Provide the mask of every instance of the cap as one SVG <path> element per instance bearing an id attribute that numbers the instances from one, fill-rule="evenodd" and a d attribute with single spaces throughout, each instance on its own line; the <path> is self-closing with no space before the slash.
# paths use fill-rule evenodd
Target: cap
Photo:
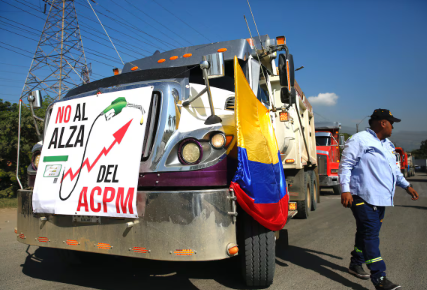
<path id="1" fill-rule="evenodd" d="M 371 119 L 374 120 L 380 120 L 385 119 L 391 122 L 400 122 L 401 120 L 402 119 L 395 118 L 389 110 L 385 109 L 376 109 L 371 116 Z"/>

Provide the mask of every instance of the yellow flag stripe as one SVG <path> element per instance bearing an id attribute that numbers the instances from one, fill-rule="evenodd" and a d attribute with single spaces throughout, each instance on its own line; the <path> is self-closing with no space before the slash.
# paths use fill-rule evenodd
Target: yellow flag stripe
<path id="1" fill-rule="evenodd" d="M 268 109 L 257 99 L 249 85 L 241 68 L 235 56 L 234 63 L 236 71 L 235 88 L 236 95 L 235 98 L 235 106 L 237 133 L 237 143 L 239 147 L 246 149 L 248 158 L 251 161 L 269 164 L 275 164 L 279 162 L 278 153 L 278 147 L 271 121 Z"/>

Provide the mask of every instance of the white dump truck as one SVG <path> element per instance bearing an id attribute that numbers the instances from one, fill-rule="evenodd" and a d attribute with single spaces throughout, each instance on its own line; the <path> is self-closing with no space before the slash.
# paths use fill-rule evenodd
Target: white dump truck
<path id="1" fill-rule="evenodd" d="M 271 120 L 274 126 L 291 198 L 289 216 L 296 215 L 296 206 L 304 218 L 318 201 L 314 120 L 312 108 L 294 78 L 293 61 L 283 36 L 273 39 L 262 35 L 262 44 L 252 39 L 241 39 L 175 49 L 126 63 L 122 70 L 114 69 L 114 76 L 80 86 L 69 91 L 65 97 L 49 106 L 44 124 L 43 143 L 34 146 L 32 164 L 28 165 L 29 188 L 18 191 L 18 211 L 17 240 L 25 244 L 59 249 L 58 253 L 77 256 L 89 252 L 166 261 L 205 261 L 226 259 L 237 255 L 241 260 L 244 281 L 248 286 L 265 287 L 273 282 L 275 263 L 275 241 L 280 235 L 262 226 L 240 208 L 230 184 L 236 169 L 236 131 L 234 109 L 235 93 L 233 59 L 237 58 L 255 95 L 270 111 Z M 41 97 L 37 91 L 29 97 L 30 106 L 38 106 Z M 279 74 L 275 63 L 279 50 L 286 53 L 279 55 Z"/>

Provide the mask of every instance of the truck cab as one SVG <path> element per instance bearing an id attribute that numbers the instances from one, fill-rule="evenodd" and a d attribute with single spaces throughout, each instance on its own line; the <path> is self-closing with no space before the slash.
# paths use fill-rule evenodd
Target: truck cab
<path id="1" fill-rule="evenodd" d="M 341 124 L 337 122 L 323 122 L 316 124 L 316 134 L 315 132 L 317 156 L 319 169 L 319 186 L 322 188 L 332 188 L 335 194 L 340 194 L 341 192 L 339 181 L 338 173 L 340 157 L 340 145 L 343 145 L 343 137 L 340 136 L 340 132 Z"/>
<path id="2" fill-rule="evenodd" d="M 314 118 L 312 108 L 300 89 L 287 101 L 282 98 L 283 85 L 275 64 L 278 49 L 288 51 L 284 38 L 271 39 L 266 35 L 261 37 L 262 44 L 252 39 L 240 39 L 175 49 L 126 63 L 121 70 L 115 69 L 113 76 L 71 89 L 64 98 L 51 104 L 47 110 L 43 142 L 33 149 L 33 163 L 28 166 L 31 188 L 18 191 L 18 213 L 17 240 L 25 244 L 55 248 L 74 254 L 90 252 L 166 261 L 201 261 L 220 260 L 239 255 L 242 260 L 244 280 L 250 286 L 266 287 L 272 283 L 273 275 L 266 276 L 262 273 L 274 273 L 275 258 L 274 243 L 280 234 L 263 227 L 239 207 L 230 183 L 237 166 L 237 140 L 234 107 L 235 90 L 233 61 L 236 57 L 254 94 L 270 111 L 270 116 L 279 147 L 291 198 L 295 206 L 288 211 L 291 218 L 302 205 L 306 217 L 313 208 L 306 200 L 313 200 L 313 183 L 317 184 L 314 138 Z M 103 164 L 108 155 L 118 154 L 118 160 L 136 161 L 136 166 L 127 168 L 123 176 L 116 165 Z M 119 188 L 113 193 L 114 181 L 124 179 L 127 174 L 135 175 L 136 186 L 125 193 Z M 78 184 L 81 171 L 100 184 L 91 190 Z M 121 148 L 139 140 L 141 145 L 134 155 Z M 73 122 L 85 122 L 85 113 L 97 112 L 87 125 L 74 126 Z M 81 151 L 77 158 L 69 158 L 65 153 L 76 148 Z M 72 211 L 55 205 L 71 203 L 73 198 Z M 131 116 L 131 120 L 124 126 L 118 121 Z M 280 113 L 288 113 L 287 123 L 282 120 Z M 65 190 L 61 185 L 69 183 L 72 190 Z M 58 153 L 45 156 L 53 147 Z M 125 135 L 128 129 L 139 134 Z M 45 184 L 54 190 L 44 188 L 39 184 Z M 109 184 L 102 190 L 102 183 Z"/>

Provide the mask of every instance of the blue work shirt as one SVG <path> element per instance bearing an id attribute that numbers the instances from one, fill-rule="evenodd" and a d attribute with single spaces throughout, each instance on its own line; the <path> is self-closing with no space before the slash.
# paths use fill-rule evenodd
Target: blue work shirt
<path id="1" fill-rule="evenodd" d="M 409 187 L 409 183 L 405 179 L 396 163 L 395 147 L 389 139 L 380 140 L 374 131 L 368 128 L 366 131 L 355 134 L 347 141 L 341 159 L 338 173 L 342 192 L 349 192 L 353 195 L 358 195 L 368 203 L 377 206 L 393 206 L 393 200 L 396 184 L 403 188 Z"/>

